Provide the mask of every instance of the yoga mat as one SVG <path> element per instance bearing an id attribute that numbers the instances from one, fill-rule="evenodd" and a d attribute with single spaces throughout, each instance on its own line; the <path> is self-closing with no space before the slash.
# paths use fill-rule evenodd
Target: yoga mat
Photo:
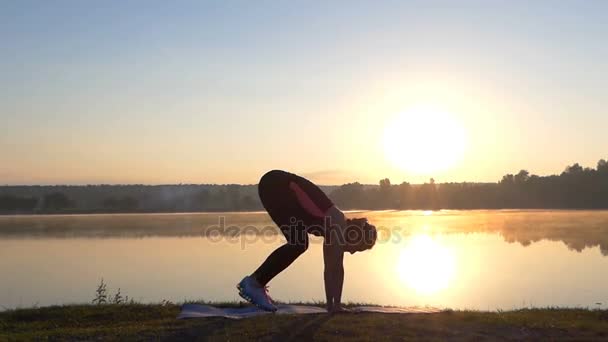
<path id="1" fill-rule="evenodd" d="M 234 319 L 239 319 L 267 314 L 273 314 L 262 310 L 254 306 L 250 306 L 241 308 L 220 308 L 208 305 L 194 304 L 184 304 L 181 309 L 178 319 L 193 318 L 216 317 L 224 317 Z M 366 312 L 383 313 L 400 314 L 423 313 L 434 313 L 442 311 L 436 308 L 422 308 L 418 307 L 404 308 L 381 307 L 369 306 L 358 306 L 350 309 L 355 312 Z M 274 314 L 311 314 L 328 313 L 324 308 L 313 306 L 301 305 L 277 304 L 278 311 Z"/>

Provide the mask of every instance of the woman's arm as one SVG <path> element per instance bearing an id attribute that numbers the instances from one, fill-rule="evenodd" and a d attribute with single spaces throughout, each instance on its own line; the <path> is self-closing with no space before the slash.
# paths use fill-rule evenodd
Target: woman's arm
<path id="1" fill-rule="evenodd" d="M 327 303 L 327 308 L 329 312 L 341 311 L 341 299 L 344 277 L 343 259 L 344 253 L 341 243 L 343 238 L 340 234 L 343 228 L 346 223 L 344 215 L 341 211 L 334 206 L 327 213 L 331 219 L 331 224 L 327 229 L 323 248 L 324 264 L 324 278 Z"/>
<path id="2" fill-rule="evenodd" d="M 327 303 L 327 308 L 329 312 L 341 309 L 341 296 L 344 278 L 343 255 L 341 248 L 330 245 L 324 245 L 323 253 L 325 266 L 324 273 L 325 288 Z"/>

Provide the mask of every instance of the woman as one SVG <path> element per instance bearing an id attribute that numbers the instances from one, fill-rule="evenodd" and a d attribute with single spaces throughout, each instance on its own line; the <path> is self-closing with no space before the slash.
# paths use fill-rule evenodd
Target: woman
<path id="1" fill-rule="evenodd" d="M 269 311 L 277 311 L 267 291 L 267 283 L 285 269 L 303 253 L 308 249 L 308 234 L 324 237 L 323 253 L 324 261 L 324 280 L 328 312 L 344 311 L 341 305 L 341 297 L 344 277 L 343 256 L 345 252 L 353 253 L 373 248 L 376 240 L 376 228 L 367 223 L 367 219 L 346 219 L 344 215 L 319 188 L 306 179 L 284 171 L 274 170 L 265 174 L 259 182 L 258 191 L 263 205 L 273 220 L 278 226 L 288 242 L 274 251 L 254 273 L 244 278 L 237 286 L 240 296 L 264 310 Z"/>

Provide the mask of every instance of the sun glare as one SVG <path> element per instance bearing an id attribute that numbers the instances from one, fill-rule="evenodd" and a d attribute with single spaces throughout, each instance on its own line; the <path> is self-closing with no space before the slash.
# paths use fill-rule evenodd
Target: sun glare
<path id="1" fill-rule="evenodd" d="M 400 280 L 407 286 L 411 288 L 420 294 L 429 295 L 434 294 L 448 287 L 455 273 L 456 263 L 452 251 L 428 235 L 423 234 L 414 236 L 400 253 L 396 271 Z"/>
<path id="2" fill-rule="evenodd" d="M 465 146 L 465 132 L 462 126 L 450 113 L 436 108 L 420 106 L 410 109 L 397 116 L 387 124 L 384 134 L 384 149 L 387 159 L 402 170 L 425 175 L 451 167 L 463 157 Z"/>

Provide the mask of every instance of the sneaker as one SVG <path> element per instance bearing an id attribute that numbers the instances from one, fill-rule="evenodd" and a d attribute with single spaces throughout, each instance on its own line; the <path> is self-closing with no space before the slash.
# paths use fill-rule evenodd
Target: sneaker
<path id="1" fill-rule="evenodd" d="M 267 291 L 267 287 L 262 287 L 258 285 L 257 281 L 250 276 L 246 276 L 237 286 L 238 291 L 239 289 L 239 294 L 242 298 L 255 305 L 261 309 L 267 311 L 275 312 L 277 308 L 273 303 Z"/>

